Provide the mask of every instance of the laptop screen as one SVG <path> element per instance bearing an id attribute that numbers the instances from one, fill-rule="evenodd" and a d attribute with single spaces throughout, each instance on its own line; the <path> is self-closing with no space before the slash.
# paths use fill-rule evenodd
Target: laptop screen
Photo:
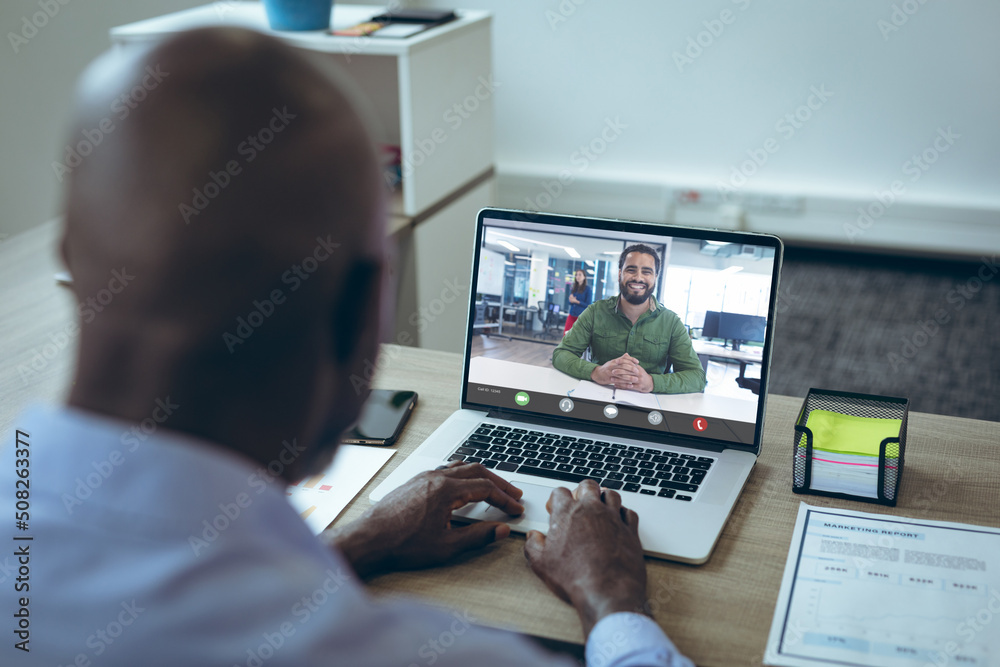
<path id="1" fill-rule="evenodd" d="M 646 438 L 669 434 L 727 445 L 759 446 L 758 424 L 762 423 L 781 249 L 778 238 L 766 235 L 484 208 L 479 215 L 472 291 L 476 300 L 470 316 L 463 406 L 478 409 L 499 409 L 507 414 L 545 417 L 586 429 L 585 423 L 630 431 Z"/>

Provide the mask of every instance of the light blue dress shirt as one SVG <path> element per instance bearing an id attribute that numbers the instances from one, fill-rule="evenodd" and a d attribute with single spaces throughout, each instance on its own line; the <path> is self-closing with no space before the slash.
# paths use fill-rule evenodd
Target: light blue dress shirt
<path id="1" fill-rule="evenodd" d="M 0 605 L 5 617 L 0 655 L 1 665 L 139 666 L 303 667 L 318 665 L 423 667 L 427 666 L 574 665 L 573 661 L 548 654 L 519 636 L 480 627 L 469 611 L 443 612 L 412 602 L 383 603 L 372 600 L 341 555 L 319 542 L 285 499 L 283 486 L 251 461 L 223 448 L 163 428 L 152 418 L 141 427 L 70 408 L 35 409 L 20 417 L 15 426 L 27 434 L 30 488 L 28 529 L 14 530 L 14 491 L 17 472 L 14 432 L 4 440 L 0 469 L 1 509 L 16 536 L 33 538 L 6 544 L 27 545 L 30 574 L 16 592 L 19 563 L 9 545 L 0 557 Z M 691 662 L 679 654 L 654 621 L 638 614 L 614 614 L 597 623 L 586 646 L 588 665 L 603 667 L 650 666 L 689 667 Z M 29 653 L 17 649 L 11 631 L 23 602 L 28 610 Z"/>

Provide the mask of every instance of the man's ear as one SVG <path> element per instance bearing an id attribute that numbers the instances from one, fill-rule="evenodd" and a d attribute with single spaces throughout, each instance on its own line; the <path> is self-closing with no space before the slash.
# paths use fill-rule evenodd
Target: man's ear
<path id="1" fill-rule="evenodd" d="M 337 296 L 333 302 L 330 314 L 333 335 L 332 346 L 332 357 L 338 364 L 345 365 L 356 354 L 366 336 L 377 337 L 379 332 L 378 322 L 379 318 L 382 271 L 379 263 L 372 260 L 358 260 L 353 263 L 345 273 Z"/>

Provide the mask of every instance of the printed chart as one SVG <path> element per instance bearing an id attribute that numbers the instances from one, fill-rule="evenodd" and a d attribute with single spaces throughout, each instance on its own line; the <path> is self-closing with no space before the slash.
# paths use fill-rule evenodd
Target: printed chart
<path id="1" fill-rule="evenodd" d="M 392 449 L 353 445 L 340 445 L 331 465 L 321 473 L 289 486 L 286 493 L 289 501 L 314 533 L 318 534 L 327 528 L 351 501 L 378 472 L 394 453 Z"/>
<path id="2" fill-rule="evenodd" d="M 980 667 L 999 664 L 1000 653 L 1000 530 L 985 527 L 801 506 L 772 627 L 765 662 L 769 665 L 792 667 L 831 664 L 864 667 L 921 667 L 950 665 Z"/>

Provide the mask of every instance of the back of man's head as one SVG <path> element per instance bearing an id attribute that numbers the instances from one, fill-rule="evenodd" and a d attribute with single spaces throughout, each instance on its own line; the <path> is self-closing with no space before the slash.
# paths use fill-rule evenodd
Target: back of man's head
<path id="1" fill-rule="evenodd" d="M 71 404 L 130 420 L 147 416 L 153 398 L 167 396 L 181 405 L 168 426 L 235 447 L 259 459 L 266 456 L 264 439 L 278 446 L 283 438 L 312 437 L 327 425 L 329 405 L 337 404 L 344 413 L 356 412 L 362 397 L 342 386 L 365 358 L 373 356 L 382 260 L 383 207 L 374 153 L 362 122 L 334 82 L 293 49 L 272 38 L 242 29 L 205 29 L 178 35 L 139 55 L 104 55 L 83 75 L 78 95 L 73 142 L 99 128 L 103 140 L 69 173 L 63 251 L 81 308 L 80 356 Z M 122 275 L 111 302 L 89 310 L 88 299 L 106 289 L 113 270 Z M 243 432 L 230 424 L 238 418 L 249 422 Z"/>

